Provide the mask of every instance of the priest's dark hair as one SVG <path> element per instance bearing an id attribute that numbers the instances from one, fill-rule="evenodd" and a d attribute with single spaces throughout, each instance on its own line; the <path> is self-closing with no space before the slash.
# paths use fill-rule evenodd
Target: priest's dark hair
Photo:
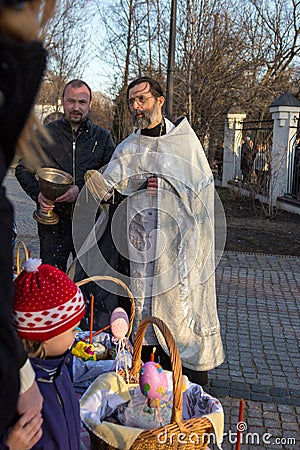
<path id="1" fill-rule="evenodd" d="M 134 80 L 129 84 L 127 89 L 126 96 L 127 102 L 129 99 L 129 93 L 130 89 L 131 89 L 137 85 L 144 83 L 148 83 L 150 87 L 150 91 L 152 95 L 156 98 L 163 96 L 164 98 L 164 93 L 162 88 L 160 84 L 156 81 L 150 77 L 144 76 L 145 77 L 140 77 Z"/>

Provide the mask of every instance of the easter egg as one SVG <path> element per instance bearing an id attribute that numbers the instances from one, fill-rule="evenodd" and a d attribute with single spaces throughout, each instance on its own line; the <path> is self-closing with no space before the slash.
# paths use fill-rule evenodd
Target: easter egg
<path id="1" fill-rule="evenodd" d="M 124 338 L 129 328 L 129 320 L 126 312 L 123 308 L 119 307 L 116 307 L 112 312 L 110 320 L 110 325 L 112 334 L 118 339 L 120 339 Z"/>
<path id="2" fill-rule="evenodd" d="M 168 386 L 166 375 L 160 364 L 150 361 L 144 364 L 140 372 L 139 381 L 140 388 L 143 395 L 149 399 L 160 399 L 166 394 Z"/>

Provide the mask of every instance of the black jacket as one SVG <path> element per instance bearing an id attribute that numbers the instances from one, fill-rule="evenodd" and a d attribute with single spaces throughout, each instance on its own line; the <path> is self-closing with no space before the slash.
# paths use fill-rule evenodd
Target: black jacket
<path id="1" fill-rule="evenodd" d="M 94 169 L 98 170 L 109 162 L 114 150 L 114 143 L 110 134 L 108 131 L 94 124 L 88 119 L 83 123 L 76 134 L 73 133 L 70 123 L 64 119 L 60 119 L 45 125 L 53 139 L 53 143 L 42 141 L 42 146 L 46 155 L 49 159 L 49 166 L 60 169 L 72 175 L 80 191 L 84 185 L 84 176 L 87 170 Z M 16 176 L 23 189 L 36 202 L 40 191 L 38 182 L 34 173 L 30 172 L 21 161 L 16 168 Z M 72 205 L 64 203 L 56 205 L 56 209 L 60 216 L 65 215 L 70 213 Z"/>
<path id="2" fill-rule="evenodd" d="M 16 412 L 16 403 L 19 390 L 18 370 L 25 362 L 27 356 L 24 350 L 22 343 L 17 337 L 11 323 L 11 313 L 13 298 L 13 271 L 12 244 L 13 212 L 12 207 L 5 194 L 5 188 L 1 185 L 15 153 L 15 145 L 27 118 L 41 79 L 45 65 L 46 53 L 41 44 L 37 42 L 25 43 L 15 43 L 0 39 L 0 176 L 0 234 L 1 238 L 0 253 L 0 436 L 3 431 L 10 423 Z"/>

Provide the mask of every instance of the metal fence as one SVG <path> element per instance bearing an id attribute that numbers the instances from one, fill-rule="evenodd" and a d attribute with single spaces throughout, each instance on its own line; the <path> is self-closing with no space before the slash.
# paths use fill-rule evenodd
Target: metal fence
<path id="1" fill-rule="evenodd" d="M 286 195 L 288 195 L 296 199 L 300 199 L 300 134 L 299 129 L 293 137 L 290 148 L 289 157 L 288 171 L 287 186 L 287 191 Z"/>
<path id="2" fill-rule="evenodd" d="M 247 185 L 256 186 L 256 190 L 264 194 L 268 193 L 271 167 L 271 153 L 273 134 L 273 120 L 261 120 L 259 121 L 245 121 L 241 130 L 242 136 L 240 150 L 240 162 L 239 173 L 243 183 Z"/>

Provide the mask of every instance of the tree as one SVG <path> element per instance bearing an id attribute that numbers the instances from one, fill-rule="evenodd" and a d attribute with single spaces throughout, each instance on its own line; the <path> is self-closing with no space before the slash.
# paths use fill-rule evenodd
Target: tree
<path id="1" fill-rule="evenodd" d="M 58 4 L 55 13 L 44 30 L 45 42 L 45 46 L 49 54 L 48 61 L 48 67 L 46 72 L 38 101 L 40 102 L 47 101 L 58 108 L 64 86 L 66 82 L 73 78 L 80 78 L 83 72 L 84 66 L 88 63 L 89 57 L 88 43 L 90 39 L 91 31 L 89 27 L 89 19 L 93 2 L 90 0 L 78 0 L 75 2 L 71 0 L 62 0 Z"/>
<path id="2" fill-rule="evenodd" d="M 92 100 L 92 107 L 90 115 L 91 120 L 95 123 L 104 128 L 109 129 L 111 128 L 113 117 L 113 104 L 110 98 L 104 94 L 97 92 L 99 93 L 93 93 Z"/>
<path id="3" fill-rule="evenodd" d="M 115 112 L 113 126 L 113 133 L 117 143 L 123 140 L 132 130 L 126 102 L 126 91 L 129 81 L 135 77 L 147 74 L 165 80 L 162 75 L 165 69 L 162 62 L 165 58 L 162 54 L 166 55 L 167 41 L 166 37 L 167 22 L 164 21 L 167 2 L 158 0 L 129 0 L 114 2 L 103 8 L 103 1 L 97 0 L 99 19 L 104 25 L 106 34 L 99 44 L 98 59 L 104 59 L 114 67 L 114 78 L 111 92 L 115 100 Z"/>
<path id="4" fill-rule="evenodd" d="M 237 105 L 246 112 L 248 117 L 260 119 L 267 115 L 269 105 L 274 98 L 287 89 L 290 84 L 294 71 L 293 64 L 299 51 L 299 5 L 294 2 L 275 1 L 263 2 L 254 1 L 244 2 L 243 15 L 230 1 L 218 2 L 211 0 L 180 0 L 177 48 L 177 78 L 175 91 L 177 95 L 174 104 L 178 115 L 183 113 L 188 116 L 193 127 L 203 143 L 208 142 L 209 160 L 213 161 L 214 143 L 223 135 L 223 115 L 232 105 Z"/>
<path id="5" fill-rule="evenodd" d="M 209 159 L 213 161 L 214 145 L 222 140 L 224 119 L 224 115 L 229 108 L 235 105 L 246 111 L 248 117 L 258 120 L 264 118 L 268 113 L 269 104 L 284 91 L 292 87 L 297 90 L 297 78 L 296 64 L 299 53 L 299 3 L 295 0 L 245 0 L 240 8 L 236 8 L 236 2 L 232 0 L 178 0 L 174 92 L 174 116 L 186 115 L 203 144 L 207 144 Z M 125 90 L 130 80 L 137 76 L 148 75 L 156 77 L 164 86 L 167 70 L 170 9 L 170 0 L 121 0 L 103 8 L 103 3 L 98 0 L 99 18 L 103 21 L 106 33 L 99 52 L 114 68 L 115 77 L 112 95 L 116 97 L 115 108 L 115 126 L 117 140 L 122 140 L 128 133 L 130 128 L 125 100 Z"/>

